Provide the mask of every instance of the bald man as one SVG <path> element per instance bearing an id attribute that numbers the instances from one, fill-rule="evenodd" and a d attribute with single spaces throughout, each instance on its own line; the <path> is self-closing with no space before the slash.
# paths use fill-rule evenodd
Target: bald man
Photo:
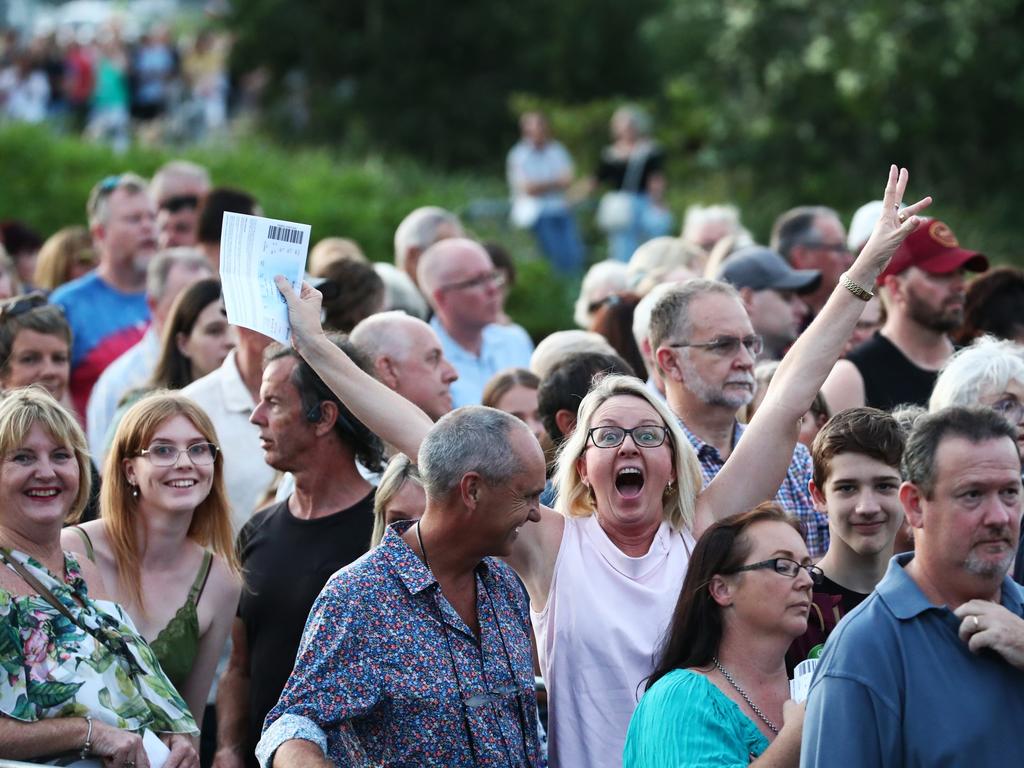
<path id="1" fill-rule="evenodd" d="M 420 257 L 417 269 L 418 284 L 435 312 L 431 325 L 439 338 L 445 356 L 454 366 L 459 376 L 451 387 L 454 407 L 479 403 L 485 385 L 493 375 L 508 368 L 528 366 L 534 345 L 525 331 L 518 325 L 501 325 L 496 322 L 502 303 L 503 275 L 495 269 L 490 257 L 480 244 L 464 238 L 453 238 L 440 241 L 426 250 Z"/>
<path id="2" fill-rule="evenodd" d="M 390 311 L 374 314 L 357 324 L 349 337 L 352 342 L 371 362 L 377 379 L 418 406 L 435 421 L 452 409 L 451 385 L 458 379 L 458 374 L 445 355 L 437 335 L 428 323 L 399 311 Z"/>

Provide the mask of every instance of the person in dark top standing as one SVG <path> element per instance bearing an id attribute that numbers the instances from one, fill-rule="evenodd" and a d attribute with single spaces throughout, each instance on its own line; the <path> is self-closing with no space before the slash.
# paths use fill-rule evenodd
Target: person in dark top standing
<path id="1" fill-rule="evenodd" d="M 296 489 L 288 499 L 256 513 L 238 535 L 238 548 L 244 576 L 244 586 L 232 634 L 233 645 L 229 665 L 221 679 L 218 696 L 218 765 L 256 766 L 255 749 L 266 714 L 274 706 L 289 677 L 309 610 L 332 574 L 365 554 L 372 530 L 374 487 L 362 476 L 361 469 L 381 470 L 383 446 L 379 439 L 357 420 L 292 348 L 272 347 L 267 354 L 259 402 L 250 419 L 258 428 L 266 462 L 275 469 L 293 473 Z M 367 369 L 365 361 L 348 341 L 334 335 L 331 340 Z"/>
<path id="2" fill-rule="evenodd" d="M 825 574 L 822 582 L 813 586 L 812 601 L 806 633 L 795 640 L 786 655 L 787 670 L 791 673 L 798 663 L 819 654 L 825 641 L 838 622 L 865 599 L 884 575 L 894 549 L 894 540 L 904 520 L 904 512 L 898 496 L 901 479 L 899 467 L 904 445 L 904 436 L 896 420 L 888 414 L 873 408 L 857 408 L 844 411 L 831 418 L 817 435 L 812 445 L 813 479 L 810 484 L 811 494 L 816 508 L 827 515 L 830 535 L 828 550 L 817 564 Z"/>
<path id="3" fill-rule="evenodd" d="M 887 313 L 885 324 L 874 336 L 837 363 L 822 389 L 832 412 L 866 405 L 888 411 L 900 404 L 926 405 L 939 370 L 954 352 L 954 346 L 949 336 L 964 320 L 965 272 L 982 272 L 988 268 L 988 259 L 978 252 L 963 249 L 947 224 L 934 219 L 925 219 L 898 249 L 889 265 L 879 278 Z"/>

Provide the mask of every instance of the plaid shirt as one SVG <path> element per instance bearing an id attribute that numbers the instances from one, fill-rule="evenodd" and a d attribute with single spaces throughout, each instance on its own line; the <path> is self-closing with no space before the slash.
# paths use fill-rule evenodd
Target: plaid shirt
<path id="1" fill-rule="evenodd" d="M 803 444 L 797 443 L 785 478 L 774 500 L 803 524 L 806 532 L 806 541 L 811 557 L 816 560 L 824 555 L 829 546 L 828 516 L 815 510 L 810 495 L 808 484 L 812 477 L 812 461 L 808 450 Z M 693 447 L 699 460 L 704 486 L 708 485 L 725 464 L 717 449 L 694 435 L 680 418 L 679 424 Z M 733 446 L 737 445 L 746 427 L 737 422 L 734 427 Z"/>

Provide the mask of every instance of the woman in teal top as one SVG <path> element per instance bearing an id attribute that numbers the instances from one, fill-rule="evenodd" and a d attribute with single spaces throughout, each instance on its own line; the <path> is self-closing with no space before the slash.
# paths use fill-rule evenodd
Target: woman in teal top
<path id="1" fill-rule="evenodd" d="M 811 564 L 800 525 L 775 504 L 763 504 L 750 511 L 724 519 L 708 528 L 696 545 L 662 653 L 629 725 L 624 753 L 624 768 L 663 768 L 798 765 L 803 707 L 788 700 L 789 687 L 784 660 L 791 642 L 805 632 L 813 585 L 822 573 Z"/>
<path id="2" fill-rule="evenodd" d="M 223 483 L 223 464 L 213 427 L 205 413 L 188 398 L 162 390 L 142 398 L 127 411 L 118 427 L 104 466 L 100 519 L 64 531 L 62 545 L 95 561 L 109 589 L 128 612 L 142 635 L 149 641 L 163 669 L 181 693 L 197 721 L 201 721 L 210 686 L 236 610 L 240 587 L 227 500 Z"/>

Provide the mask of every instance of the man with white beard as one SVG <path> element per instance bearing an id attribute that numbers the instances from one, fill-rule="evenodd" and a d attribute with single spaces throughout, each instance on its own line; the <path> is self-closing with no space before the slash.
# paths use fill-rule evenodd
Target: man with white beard
<path id="1" fill-rule="evenodd" d="M 737 422 L 736 413 L 753 399 L 755 386 L 753 366 L 763 347 L 763 339 L 755 333 L 739 293 L 727 283 L 694 278 L 665 293 L 652 310 L 649 335 L 665 385 L 667 402 L 698 455 L 705 487 L 722 467 L 743 434 L 744 426 Z M 807 485 L 812 473 L 812 461 L 806 448 L 798 442 L 785 480 L 774 500 L 804 524 L 810 556 L 818 559 L 828 548 L 828 518 L 814 509 Z"/>

